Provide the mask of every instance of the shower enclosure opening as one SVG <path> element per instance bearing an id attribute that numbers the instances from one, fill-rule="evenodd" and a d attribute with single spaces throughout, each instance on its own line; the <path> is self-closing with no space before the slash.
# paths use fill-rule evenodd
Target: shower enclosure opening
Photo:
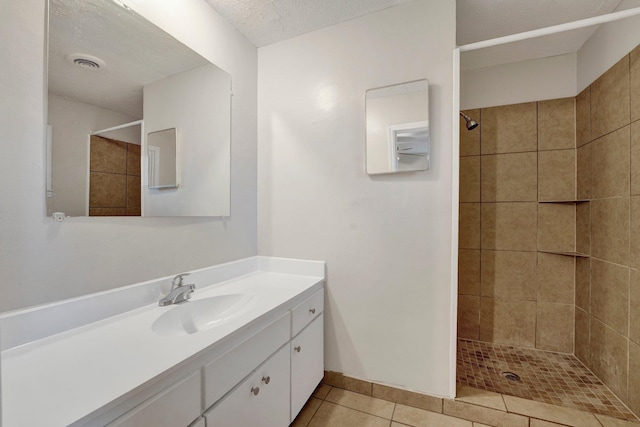
<path id="1" fill-rule="evenodd" d="M 617 61 L 594 74 L 575 94 L 576 85 L 566 84 L 562 92 L 542 77 L 526 86 L 522 64 L 495 66 L 497 76 L 488 76 L 487 67 L 461 71 L 460 104 L 453 107 L 459 118 L 459 189 L 456 380 L 458 387 L 472 387 L 635 422 L 640 414 L 640 317 L 633 308 L 640 306 L 640 251 L 634 242 L 640 240 L 640 221 L 634 218 L 640 209 L 640 150 L 633 149 L 640 139 L 640 33 L 636 31 L 637 39 L 621 53 Z M 572 30 L 621 18 L 639 20 L 640 8 L 559 26 L 552 31 Z M 546 61 L 526 63 L 536 70 L 547 73 L 564 58 L 544 58 Z M 554 33 L 544 29 L 496 40 L 500 44 Z M 460 47 L 457 53 L 490 47 L 490 41 Z M 577 79 L 574 69 L 582 63 L 573 56 L 573 84 Z M 595 42 L 583 56 L 592 55 L 599 45 Z M 512 90 L 520 77 L 520 92 Z M 607 35 L 616 34 L 613 29 L 609 23 Z M 631 38 L 626 30 L 616 33 Z M 470 94 L 472 87 L 484 90 Z"/>

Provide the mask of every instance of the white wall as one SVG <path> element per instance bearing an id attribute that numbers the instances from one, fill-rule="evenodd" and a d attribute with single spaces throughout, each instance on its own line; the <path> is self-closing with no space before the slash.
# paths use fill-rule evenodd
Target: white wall
<path id="1" fill-rule="evenodd" d="M 143 172 L 144 216 L 230 216 L 230 130 L 228 125 L 231 115 L 231 85 L 230 76 L 210 63 L 154 82 L 144 86 L 144 116 L 145 134 L 176 127 L 177 139 L 178 188 L 166 189 L 149 189 L 146 168 L 146 153 L 143 153 L 145 168 Z"/>
<path id="2" fill-rule="evenodd" d="M 461 85 L 460 106 L 462 110 L 520 103 L 576 96 L 576 71 L 577 57 L 574 53 L 559 56 L 516 62 L 483 68 L 461 70 L 460 85 Z M 461 56 L 465 55 L 464 51 Z"/>
<path id="3" fill-rule="evenodd" d="M 577 73 L 577 93 L 581 92 L 601 75 L 638 45 L 640 44 L 640 15 L 601 25 L 597 31 L 588 39 L 578 52 Z M 640 7 L 640 0 L 623 0 L 616 10 L 618 11 L 636 7 Z"/>
<path id="4" fill-rule="evenodd" d="M 455 45 L 455 3 L 448 0 L 419 0 L 258 49 L 259 53 L 259 147 L 258 158 L 259 254 L 326 260 L 328 272 L 325 320 L 325 368 L 361 378 L 443 396 L 451 395 L 450 384 L 451 297 L 452 97 L 452 51 Z M 365 173 L 365 90 L 425 78 L 429 78 L 432 149 L 431 171 L 371 177 Z"/>
<path id="5" fill-rule="evenodd" d="M 70 216 L 85 216 L 87 207 L 88 137 L 90 132 L 104 129 L 137 120 L 137 118 L 50 93 L 48 97 L 48 122 L 52 127 L 52 179 L 54 195 L 47 199 L 47 215 L 57 212 L 62 212 Z M 136 126 L 138 139 L 140 141 L 140 127 Z"/>
<path id="6" fill-rule="evenodd" d="M 3 151 L 0 161 L 0 273 L 2 277 L 1 311 L 67 298 L 256 254 L 256 141 L 257 50 L 202 0 L 190 0 L 158 2 L 127 1 L 134 8 L 201 54 L 231 74 L 234 87 L 232 136 L 232 217 L 226 220 L 197 218 L 73 218 L 61 224 L 45 217 L 44 172 L 44 97 L 43 70 L 45 0 L 24 0 L 17 2 L 3 2 L 0 18 L 0 49 L 3 58 L 12 58 L 0 67 L 0 141 Z"/>

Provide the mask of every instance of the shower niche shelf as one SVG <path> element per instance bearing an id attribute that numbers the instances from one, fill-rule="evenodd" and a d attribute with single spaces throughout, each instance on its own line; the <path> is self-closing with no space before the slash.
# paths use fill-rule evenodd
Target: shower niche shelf
<path id="1" fill-rule="evenodd" d="M 579 258 L 589 258 L 590 256 L 589 254 L 581 253 L 582 252 L 564 251 L 540 250 L 538 250 L 538 252 L 543 253 L 574 257 Z"/>
<path id="2" fill-rule="evenodd" d="M 575 199 L 573 200 L 544 200 L 538 201 L 538 203 L 561 204 L 573 204 L 586 203 L 590 201 L 589 199 Z"/>

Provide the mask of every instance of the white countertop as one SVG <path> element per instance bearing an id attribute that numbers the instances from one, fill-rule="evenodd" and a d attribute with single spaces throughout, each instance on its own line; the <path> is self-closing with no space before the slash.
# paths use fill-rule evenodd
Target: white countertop
<path id="1" fill-rule="evenodd" d="M 160 336 L 152 330 L 152 324 L 160 315 L 177 306 L 158 307 L 157 303 L 143 307 L 3 351 L 2 356 L 2 414 L 4 427 L 25 426 L 67 426 L 106 405 L 205 349 L 212 346 L 287 303 L 307 295 L 322 286 L 323 277 L 268 271 L 257 271 L 215 285 L 196 289 L 192 301 L 213 296 L 238 293 L 254 294 L 250 309 L 238 316 L 207 331 L 181 336 Z"/>

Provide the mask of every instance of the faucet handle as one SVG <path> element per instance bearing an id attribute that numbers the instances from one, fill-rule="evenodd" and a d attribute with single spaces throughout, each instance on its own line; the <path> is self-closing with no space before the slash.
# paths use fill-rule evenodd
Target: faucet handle
<path id="1" fill-rule="evenodd" d="M 183 286 L 183 282 L 184 276 L 186 276 L 190 274 L 191 273 L 182 273 L 177 275 L 176 275 L 172 281 L 172 287 L 178 287 Z"/>

